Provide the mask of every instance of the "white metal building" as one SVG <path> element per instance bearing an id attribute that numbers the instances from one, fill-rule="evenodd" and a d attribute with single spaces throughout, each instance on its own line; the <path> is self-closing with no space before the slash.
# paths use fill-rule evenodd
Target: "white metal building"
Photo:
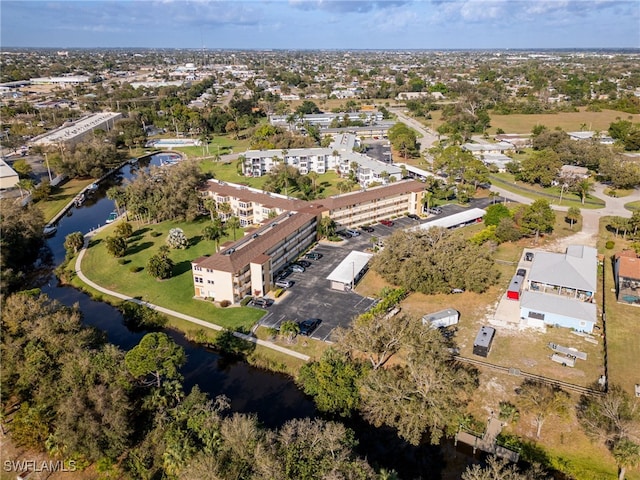
<path id="1" fill-rule="evenodd" d="M 357 251 L 351 251 L 343 260 L 329 275 L 327 278 L 331 283 L 331 288 L 337 290 L 348 290 L 353 287 L 364 274 L 366 270 L 368 263 L 373 256 L 373 254 Z"/>
<path id="2" fill-rule="evenodd" d="M 473 208 L 472 209 L 448 216 L 437 219 L 411 228 L 410 230 L 427 230 L 434 227 L 451 228 L 459 227 L 474 223 L 480 222 L 486 213 L 485 209 Z"/>

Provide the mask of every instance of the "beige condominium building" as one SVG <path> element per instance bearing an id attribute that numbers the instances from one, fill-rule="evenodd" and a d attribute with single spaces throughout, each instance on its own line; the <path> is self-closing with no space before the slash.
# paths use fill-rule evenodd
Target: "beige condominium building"
<path id="1" fill-rule="evenodd" d="M 317 240 L 317 229 L 319 218 L 329 216 L 342 227 L 353 227 L 419 211 L 424 186 L 419 182 L 407 180 L 347 194 L 309 202 L 218 181 L 209 181 L 202 194 L 214 199 L 218 203 L 228 203 L 231 208 L 231 214 L 239 217 L 243 225 L 263 224 L 260 228 L 252 231 L 239 240 L 225 247 L 221 252 L 195 259 L 192 263 L 195 297 L 236 303 L 248 295 L 261 296 L 269 292 L 278 273 L 307 249 Z"/>

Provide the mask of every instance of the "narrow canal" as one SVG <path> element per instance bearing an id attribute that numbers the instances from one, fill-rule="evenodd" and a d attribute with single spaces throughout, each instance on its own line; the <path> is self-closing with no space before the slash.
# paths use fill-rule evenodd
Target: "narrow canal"
<path id="1" fill-rule="evenodd" d="M 206 348 L 194 345 L 186 340 L 183 335 L 171 330 L 167 330 L 174 340 L 185 349 L 188 360 L 182 372 L 185 378 L 185 387 L 187 391 L 196 384 L 213 397 L 223 394 L 230 398 L 233 411 L 248 413 L 257 413 L 262 423 L 269 427 L 276 427 L 291 419 L 316 415 L 314 403 L 300 391 L 288 376 L 278 374 L 255 368 L 245 362 L 219 354 Z M 74 207 L 60 220 L 56 234 L 47 240 L 56 265 L 60 264 L 65 258 L 64 240 L 67 234 L 78 231 L 85 233 L 104 224 L 110 212 L 115 209 L 114 202 L 106 197 L 106 191 L 112 186 L 121 184 L 134 177 L 139 169 L 152 165 L 159 166 L 164 155 L 155 155 L 149 159 L 141 160 L 138 164 L 126 165 L 117 173 L 110 177 L 78 208 Z M 138 343 L 145 332 L 131 332 L 124 324 L 122 316 L 117 309 L 105 303 L 92 300 L 90 296 L 72 287 L 60 285 L 55 276 L 51 275 L 45 279 L 41 279 L 42 289 L 48 296 L 68 306 L 78 303 L 83 313 L 84 323 L 106 332 L 109 341 L 124 350 L 128 350 Z"/>
<path id="2" fill-rule="evenodd" d="M 312 400 L 305 396 L 288 376 L 255 368 L 241 360 L 225 356 L 206 348 L 188 342 L 183 335 L 172 330 L 166 332 L 185 349 L 188 360 L 182 371 L 186 392 L 196 385 L 213 397 L 223 394 L 230 398 L 232 411 L 257 414 L 261 424 L 274 429 L 293 418 L 313 417 L 318 415 Z M 462 450 L 456 450 L 450 441 L 438 447 L 426 445 L 414 447 L 401 441 L 392 429 L 376 428 L 357 418 L 346 422 L 347 426 L 353 429 L 359 442 L 359 452 L 374 466 L 397 470 L 401 478 L 428 479 L 458 479 L 463 468 L 473 457 Z M 156 155 L 132 165 L 126 164 L 120 171 L 103 182 L 95 193 L 89 197 L 82 206 L 72 208 L 67 216 L 61 217 L 56 234 L 47 240 L 56 265 L 60 264 L 65 257 L 64 240 L 67 234 L 78 231 L 86 233 L 104 224 L 110 212 L 115 209 L 114 202 L 106 197 L 106 191 L 112 186 L 121 184 L 135 177 L 139 169 L 161 164 L 164 155 Z M 39 282 L 44 293 L 66 305 L 78 304 L 83 313 L 84 323 L 106 332 L 109 341 L 124 350 L 128 350 L 137 344 L 145 332 L 132 332 L 125 326 L 120 312 L 106 303 L 95 301 L 88 295 L 72 287 L 60 285 L 54 275 L 50 274 L 47 278 L 41 278 Z"/>

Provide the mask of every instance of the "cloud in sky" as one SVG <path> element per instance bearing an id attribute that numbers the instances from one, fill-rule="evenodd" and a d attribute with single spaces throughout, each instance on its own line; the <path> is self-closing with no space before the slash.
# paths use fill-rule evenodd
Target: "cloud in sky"
<path id="1" fill-rule="evenodd" d="M 204 44 L 210 48 L 465 48 L 640 47 L 640 2 L 636 0 L 417 0 L 413 1 L 321 0 L 260 0 L 238 1 L 184 0 L 121 0 L 47 1 L 3 0 L 0 33 L 2 46 L 199 48 Z"/>

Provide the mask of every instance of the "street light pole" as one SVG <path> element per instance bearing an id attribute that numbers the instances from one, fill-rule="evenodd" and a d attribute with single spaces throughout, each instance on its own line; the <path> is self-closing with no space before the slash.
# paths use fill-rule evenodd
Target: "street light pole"
<path id="1" fill-rule="evenodd" d="M 351 285 L 352 291 L 355 287 L 355 262 L 351 262 L 352 264 L 352 283 Z"/>
<path id="2" fill-rule="evenodd" d="M 44 152 L 45 160 L 48 172 L 50 183 L 52 182 L 52 176 L 48 160 L 48 156 L 47 152 Z"/>

